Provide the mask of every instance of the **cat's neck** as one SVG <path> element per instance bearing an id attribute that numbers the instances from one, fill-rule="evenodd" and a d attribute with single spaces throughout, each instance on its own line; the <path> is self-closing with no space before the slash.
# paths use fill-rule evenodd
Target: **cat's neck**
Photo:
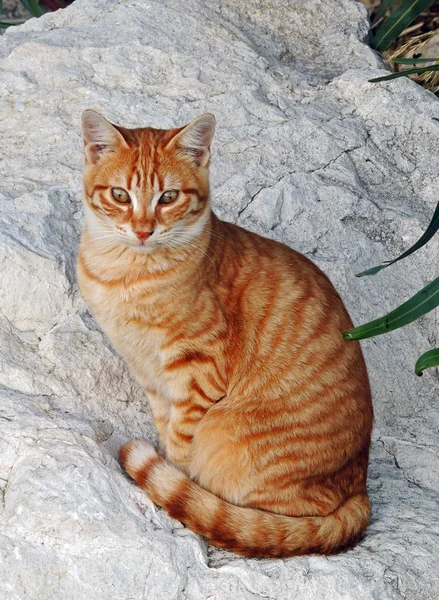
<path id="1" fill-rule="evenodd" d="M 85 262 L 88 270 L 96 277 L 105 282 L 113 282 L 122 281 L 128 284 L 141 278 L 153 277 L 160 274 L 173 271 L 177 277 L 186 277 L 196 272 L 205 274 L 205 269 L 201 269 L 201 264 L 208 258 L 207 264 L 211 263 L 209 256 L 209 248 L 215 225 L 218 220 L 210 210 L 206 223 L 198 236 L 188 243 L 169 248 L 163 247 L 151 253 L 143 253 L 117 243 L 110 245 L 106 242 L 102 243 L 97 235 L 96 239 L 86 225 L 82 235 L 80 249 L 80 259 Z"/>

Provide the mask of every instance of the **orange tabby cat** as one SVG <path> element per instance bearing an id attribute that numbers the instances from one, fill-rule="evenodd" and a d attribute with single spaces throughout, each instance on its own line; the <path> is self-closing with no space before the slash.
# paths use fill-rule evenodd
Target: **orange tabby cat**
<path id="1" fill-rule="evenodd" d="M 215 119 L 207 113 L 181 129 L 159 130 L 148 128 L 131 130 L 114 126 L 92 110 L 82 115 L 85 146 L 85 226 L 78 259 L 78 277 L 83 296 L 101 326 L 147 392 L 161 442 L 160 454 L 147 442 L 137 440 L 121 448 L 120 459 L 125 469 L 152 500 L 212 543 L 246 556 L 279 557 L 310 553 L 331 553 L 354 546 L 371 517 L 366 482 L 372 419 L 372 408 L 367 373 L 358 342 L 344 343 L 340 332 L 353 326 L 341 300 L 326 276 L 308 259 L 288 247 L 219 220 L 210 209 L 208 169 Z"/>

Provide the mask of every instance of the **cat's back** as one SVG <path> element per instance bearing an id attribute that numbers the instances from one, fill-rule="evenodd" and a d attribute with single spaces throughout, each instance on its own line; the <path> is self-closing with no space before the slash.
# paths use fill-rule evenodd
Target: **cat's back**
<path id="1" fill-rule="evenodd" d="M 253 296 L 253 300 L 263 305 L 269 299 L 272 303 L 276 298 L 280 305 L 286 307 L 292 303 L 297 306 L 306 301 L 317 313 L 334 312 L 338 313 L 341 326 L 349 328 L 352 322 L 340 297 L 330 280 L 316 264 L 299 252 L 284 244 L 262 236 L 231 223 L 219 222 L 215 245 L 221 247 L 221 272 L 219 281 L 239 289 L 242 296 Z"/>
<path id="2" fill-rule="evenodd" d="M 359 342 L 345 342 L 341 333 L 352 326 L 352 321 L 339 295 L 326 275 L 309 259 L 285 245 L 258 235 L 232 224 L 222 223 L 220 227 L 223 242 L 222 265 L 219 281 L 223 302 L 233 324 L 235 344 L 231 344 L 230 356 L 245 357 L 244 363 L 235 360 L 237 388 L 272 386 L 276 393 L 281 386 L 291 402 L 299 401 L 303 390 L 305 404 L 309 394 L 311 378 L 318 388 L 339 390 L 346 388 L 346 409 L 362 412 L 371 420 L 371 400 L 367 372 Z M 242 379 L 242 373 L 250 374 Z"/>

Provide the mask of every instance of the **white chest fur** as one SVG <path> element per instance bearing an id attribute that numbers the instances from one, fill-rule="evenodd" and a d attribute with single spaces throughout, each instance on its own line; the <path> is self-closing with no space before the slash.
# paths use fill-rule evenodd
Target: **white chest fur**
<path id="1" fill-rule="evenodd" d="M 146 293 L 144 288 L 133 286 L 128 287 L 118 286 L 111 287 L 93 281 L 93 285 L 85 285 L 81 282 L 84 297 L 101 327 L 114 347 L 126 361 L 135 376 L 147 392 L 158 394 L 167 404 L 185 397 L 187 386 L 186 376 L 182 373 L 168 372 L 165 367 L 179 352 L 178 344 L 169 347 L 169 330 L 161 325 L 157 315 L 161 313 L 160 306 L 162 302 L 158 296 Z"/>

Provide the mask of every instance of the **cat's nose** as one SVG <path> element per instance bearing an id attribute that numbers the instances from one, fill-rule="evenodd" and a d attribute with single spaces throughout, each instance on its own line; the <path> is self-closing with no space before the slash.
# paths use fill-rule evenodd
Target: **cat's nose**
<path id="1" fill-rule="evenodd" d="M 140 240 L 144 240 L 148 238 L 153 233 L 153 229 L 152 231 L 133 231 Z"/>

